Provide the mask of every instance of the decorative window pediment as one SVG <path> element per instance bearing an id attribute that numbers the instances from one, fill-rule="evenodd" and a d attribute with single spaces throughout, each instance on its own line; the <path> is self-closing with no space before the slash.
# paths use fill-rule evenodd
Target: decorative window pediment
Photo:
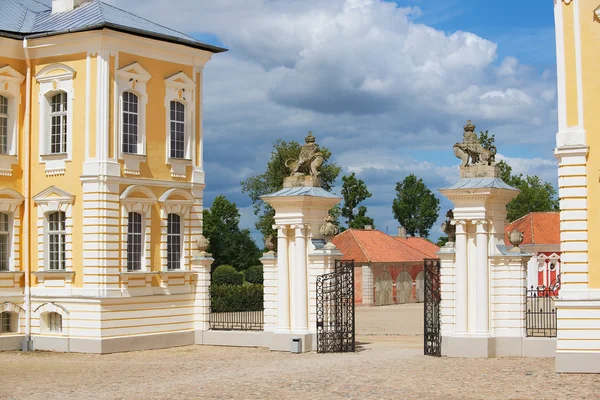
<path id="1" fill-rule="evenodd" d="M 7 91 L 11 90 L 11 83 L 19 85 L 24 82 L 25 77 L 20 73 L 13 68 L 8 65 L 3 65 L 5 66 L 0 67 L 0 89 Z"/>
<path id="2" fill-rule="evenodd" d="M 45 67 L 36 75 L 36 79 L 39 83 L 56 82 L 66 80 L 71 80 L 75 77 L 76 71 L 72 68 L 64 64 L 56 63 Z"/>
<path id="3" fill-rule="evenodd" d="M 117 75 L 124 78 L 128 79 L 131 88 L 135 89 L 137 83 L 146 83 L 152 77 L 147 70 L 142 67 L 138 62 L 134 62 L 121 68 L 117 71 Z"/>
<path id="4" fill-rule="evenodd" d="M 68 206 L 72 204 L 74 200 L 75 196 L 55 186 L 51 186 L 33 197 L 34 202 L 43 209 L 44 213 L 52 211 L 61 211 L 65 212 Z"/>

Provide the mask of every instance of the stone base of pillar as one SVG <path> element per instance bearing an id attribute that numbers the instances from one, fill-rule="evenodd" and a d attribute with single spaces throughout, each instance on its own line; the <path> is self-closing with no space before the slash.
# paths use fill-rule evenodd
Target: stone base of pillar
<path id="1" fill-rule="evenodd" d="M 562 352 L 556 354 L 555 367 L 557 373 L 600 373 L 600 352 L 592 353 L 576 353 Z"/>
<path id="2" fill-rule="evenodd" d="M 556 353 L 556 338 L 533 338 L 511 337 L 492 337 L 472 336 L 442 336 L 442 356 L 461 358 L 482 358 L 505 357 L 529 357 L 536 358 L 555 357 Z"/>
<path id="3" fill-rule="evenodd" d="M 197 330 L 195 333 L 195 344 L 200 345 L 247 347 L 260 347 L 267 348 L 273 351 L 291 352 L 292 348 L 292 340 L 299 337 L 301 341 L 301 352 L 307 352 L 316 351 L 316 335 L 311 333 L 304 334 L 292 333 L 257 332 L 249 331 L 203 331 Z"/>

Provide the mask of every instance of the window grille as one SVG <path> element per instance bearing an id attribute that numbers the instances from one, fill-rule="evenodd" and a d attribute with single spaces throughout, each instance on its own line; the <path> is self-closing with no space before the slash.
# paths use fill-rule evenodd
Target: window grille
<path id="1" fill-rule="evenodd" d="M 131 211 L 128 215 L 127 251 L 127 270 L 132 271 L 141 270 L 142 250 L 143 237 L 142 232 L 142 215 Z"/>
<path id="2" fill-rule="evenodd" d="M 124 153 L 137 154 L 138 150 L 138 120 L 139 116 L 138 111 L 138 96 L 130 92 L 124 92 L 122 98 L 123 109 L 122 116 L 123 119 L 122 124 L 123 133 L 122 152 Z"/>
<path id="3" fill-rule="evenodd" d="M 9 220 L 9 216 L 4 213 L 0 213 L 0 271 L 9 271 L 10 241 Z"/>
<path id="4" fill-rule="evenodd" d="M 167 219 L 167 269 L 172 270 L 181 269 L 181 217 L 177 214 L 169 213 Z"/>
<path id="5" fill-rule="evenodd" d="M 8 122 L 9 118 L 8 107 L 8 100 L 5 96 L 0 96 L 0 154 L 8 154 Z"/>
<path id="6" fill-rule="evenodd" d="M 54 332 L 62 332 L 62 316 L 57 313 L 53 312 L 48 314 L 48 325 L 49 331 Z"/>
<path id="7" fill-rule="evenodd" d="M 51 114 L 50 112 L 51 122 L 50 149 L 50 154 L 62 154 L 67 153 L 67 93 L 61 92 L 51 97 Z"/>
<path id="8" fill-rule="evenodd" d="M 57 211 L 48 215 L 48 248 L 49 270 L 64 270 L 66 267 L 66 222 L 65 213 L 61 211 Z"/>
<path id="9" fill-rule="evenodd" d="M 0 333 L 11 332 L 13 332 L 12 321 L 12 317 L 11 313 L 7 312 L 2 312 L 0 318 Z"/>
<path id="10" fill-rule="evenodd" d="M 170 157 L 182 159 L 185 158 L 185 106 L 183 103 L 176 101 L 171 101 L 170 106 Z"/>

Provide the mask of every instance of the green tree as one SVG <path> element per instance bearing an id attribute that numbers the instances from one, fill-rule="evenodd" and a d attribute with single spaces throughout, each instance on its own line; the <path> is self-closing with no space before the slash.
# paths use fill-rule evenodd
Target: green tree
<path id="1" fill-rule="evenodd" d="M 440 236 L 437 241 L 436 244 L 438 247 L 442 247 L 446 245 L 446 244 L 449 240 L 448 236 Z"/>
<path id="2" fill-rule="evenodd" d="M 221 195 L 215 198 L 211 207 L 203 210 L 203 234 L 210 242 L 209 251 L 215 260 L 212 266 L 213 271 L 221 265 L 233 265 L 238 271 L 245 270 L 251 266 L 260 264 L 259 259 L 261 256 L 261 252 L 252 239 L 248 229 L 241 230 L 239 227 L 240 215 L 236 203 L 229 202 L 225 196 Z"/>
<path id="3" fill-rule="evenodd" d="M 520 190 L 520 194 L 517 197 L 507 204 L 507 220 L 511 222 L 524 216 L 531 212 L 559 211 L 559 202 L 556 197 L 557 193 L 555 188 L 549 183 L 544 181 L 538 176 L 530 176 L 521 174 L 517 175 L 512 173 L 512 168 L 505 161 L 501 161 L 497 163 L 499 170 L 499 175 L 504 182 Z M 488 131 L 480 133 L 479 138 L 480 142 L 484 147 L 488 148 L 496 143 L 494 135 L 490 136 Z"/>
<path id="4" fill-rule="evenodd" d="M 353 220 L 349 222 L 349 228 L 356 229 L 364 229 L 366 225 L 370 225 L 375 228 L 374 224 L 374 220 L 366 215 L 367 209 L 365 206 L 360 206 L 357 214 L 353 219 Z"/>
<path id="5" fill-rule="evenodd" d="M 241 183 L 243 192 L 248 194 L 253 202 L 254 212 L 259 218 L 256 227 L 265 238 L 269 235 L 275 233 L 272 228 L 274 221 L 274 210 L 260 199 L 261 196 L 283 189 L 283 181 L 285 177 L 289 176 L 290 170 L 285 166 L 285 162 L 289 159 L 297 159 L 300 153 L 301 146 L 298 142 L 294 141 L 287 142 L 282 140 L 275 140 L 272 151 L 264 173 L 250 177 Z M 320 169 L 320 175 L 323 189 L 331 191 L 333 184 L 341 169 L 334 163 L 328 161 L 331 156 L 330 150 L 324 147 L 319 147 L 324 159 L 324 161 Z"/>
<path id="6" fill-rule="evenodd" d="M 414 236 L 428 237 L 431 228 L 437 219 L 440 208 L 438 199 L 424 183 L 422 179 L 418 178 L 412 173 L 402 181 L 396 184 L 396 197 L 393 202 L 392 208 L 395 219 L 404 227 L 409 235 Z"/>
<path id="7" fill-rule="evenodd" d="M 372 196 L 363 180 L 357 179 L 354 171 L 351 175 L 342 177 L 342 188 L 341 193 L 345 203 L 341 209 L 341 216 L 346 217 L 348 226 L 352 228 L 352 223 L 355 218 L 355 209 L 359 212 L 357 216 L 363 219 L 367 218 L 373 220 L 367 217 L 366 216 L 366 207 L 362 206 L 357 210 L 357 208 L 362 201 Z M 359 214 L 362 209 L 363 215 Z"/>

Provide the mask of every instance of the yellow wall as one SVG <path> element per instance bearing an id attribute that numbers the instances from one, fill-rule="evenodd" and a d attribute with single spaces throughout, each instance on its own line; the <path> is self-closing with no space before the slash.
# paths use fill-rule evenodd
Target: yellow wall
<path id="1" fill-rule="evenodd" d="M 600 242 L 600 134 L 600 79 L 600 21 L 594 18 L 594 11 L 600 4 L 597 0 L 574 0 L 580 3 L 580 17 L 582 58 L 581 63 L 582 67 L 584 111 L 584 125 L 587 135 L 586 139 L 589 149 L 587 172 L 588 176 L 588 256 L 588 280 L 590 288 L 600 288 L 600 246 L 596 245 Z M 576 99 L 569 97 L 569 103 L 574 103 Z"/>
<path id="2" fill-rule="evenodd" d="M 83 221 L 82 202 L 82 187 L 80 178 L 85 157 L 85 153 L 86 77 L 86 52 L 73 55 L 31 60 L 32 73 L 34 77 L 46 66 L 55 63 L 61 63 L 73 68 L 76 72 L 73 83 L 74 95 L 73 108 L 72 134 L 70 139 L 72 143 L 72 161 L 66 163 L 66 173 L 60 176 L 46 177 L 45 165 L 39 163 L 39 141 L 40 105 L 38 101 L 40 86 L 33 77 L 32 82 L 32 110 L 31 119 L 32 135 L 31 148 L 32 152 L 31 167 L 31 195 L 34 196 L 50 186 L 55 186 L 75 196 L 75 200 L 72 206 L 73 230 L 72 240 L 73 254 L 72 264 L 75 272 L 75 281 L 72 286 L 81 287 L 83 283 L 83 258 L 82 247 L 83 229 L 82 224 L 76 221 Z M 37 240 L 37 208 L 32 205 L 32 211 L 30 224 L 32 249 L 31 256 L 31 262 L 32 270 L 37 270 L 38 263 Z M 95 84 L 95 78 L 91 81 Z"/>
<path id="3" fill-rule="evenodd" d="M 170 166 L 166 165 L 166 143 L 167 137 L 166 126 L 166 110 L 164 101 L 166 93 L 164 80 L 170 76 L 182 71 L 190 78 L 194 79 L 193 67 L 184 65 L 166 62 L 124 53 L 119 53 L 119 68 L 122 68 L 134 62 L 138 62 L 152 77 L 146 85 L 148 100 L 146 111 L 146 139 L 147 143 L 146 147 L 147 163 L 140 163 L 141 173 L 140 177 L 164 180 L 172 180 Z"/>
<path id="4" fill-rule="evenodd" d="M 577 98 L 577 80 L 575 58 L 576 60 L 575 40 L 574 31 L 573 2 L 568 6 L 564 6 L 563 9 L 564 43 L 564 47 L 566 63 L 565 63 L 567 104 L 567 126 L 577 126 L 579 123 L 578 119 Z"/>

